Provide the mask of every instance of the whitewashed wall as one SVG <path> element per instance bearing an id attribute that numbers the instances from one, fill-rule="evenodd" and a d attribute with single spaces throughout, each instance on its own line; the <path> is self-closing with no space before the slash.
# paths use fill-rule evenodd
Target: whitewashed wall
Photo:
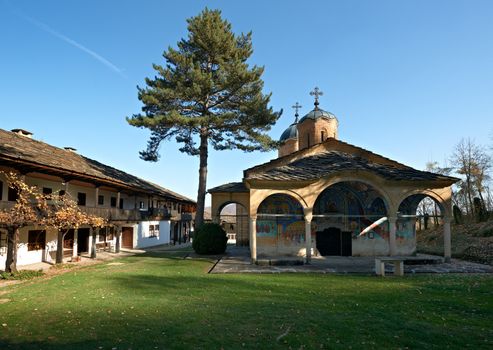
<path id="1" fill-rule="evenodd" d="M 169 244 L 170 221 L 144 221 L 139 223 L 137 233 L 137 248 L 142 248 L 165 244 Z M 149 237 L 149 225 L 159 225 L 159 237 Z M 135 240 L 135 234 L 134 237 Z"/>

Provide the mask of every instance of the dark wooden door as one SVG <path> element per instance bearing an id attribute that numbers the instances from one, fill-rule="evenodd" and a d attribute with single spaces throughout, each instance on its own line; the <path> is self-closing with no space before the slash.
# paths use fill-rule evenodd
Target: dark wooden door
<path id="1" fill-rule="evenodd" d="M 341 255 L 344 256 L 352 256 L 352 232 L 348 231 L 350 232 L 341 232 Z"/>
<path id="2" fill-rule="evenodd" d="M 316 246 L 318 250 L 322 256 L 341 255 L 341 230 L 337 228 L 333 228 L 324 229 L 324 231 L 317 232 L 316 237 Z"/>
<path id="3" fill-rule="evenodd" d="M 78 252 L 79 256 L 82 253 L 87 253 L 88 251 L 89 241 L 90 229 L 88 228 L 79 228 L 78 231 L 78 237 L 77 242 L 78 247 Z"/>
<path id="4" fill-rule="evenodd" d="M 122 247 L 132 249 L 133 247 L 133 228 L 131 227 L 123 227 L 122 230 Z"/>

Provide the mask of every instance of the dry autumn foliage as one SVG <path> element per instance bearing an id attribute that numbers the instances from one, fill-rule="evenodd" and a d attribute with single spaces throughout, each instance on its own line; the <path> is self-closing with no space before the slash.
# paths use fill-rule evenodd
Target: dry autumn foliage
<path id="1" fill-rule="evenodd" d="M 63 238 L 70 229 L 76 229 L 83 225 L 100 228 L 106 226 L 108 223 L 106 219 L 85 213 L 79 207 L 69 194 L 51 194 L 45 195 L 37 187 L 26 184 L 22 177 L 13 172 L 3 173 L 6 179 L 9 187 L 15 189 L 18 195 L 15 203 L 11 208 L 0 211 L 0 227 L 6 228 L 8 232 L 8 242 L 7 253 L 6 272 L 17 272 L 16 266 L 17 248 L 19 237 L 19 229 L 24 226 L 35 225 L 56 229 L 58 231 L 57 248 L 57 255 L 56 262 L 61 264 L 63 257 Z"/>

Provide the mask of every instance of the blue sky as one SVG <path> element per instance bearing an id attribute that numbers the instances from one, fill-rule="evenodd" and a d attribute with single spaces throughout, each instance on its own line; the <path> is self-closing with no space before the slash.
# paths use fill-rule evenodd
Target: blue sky
<path id="1" fill-rule="evenodd" d="M 480 144 L 492 144 L 493 119 L 493 1 L 416 0 L 412 1 L 157 1 L 10 1 L 0 0 L 0 129 L 24 128 L 33 132 L 35 138 L 57 146 L 73 146 L 82 154 L 195 198 L 198 179 L 198 158 L 180 154 L 175 143 L 162 144 L 160 163 L 148 163 L 139 159 L 138 151 L 144 149 L 149 133 L 128 125 L 124 118 L 140 111 L 136 85 L 144 86 L 144 77 L 154 77 L 152 63 L 163 64 L 162 52 L 187 35 L 186 19 L 199 13 L 205 6 L 220 9 L 236 33 L 252 31 L 254 51 L 250 63 L 264 66 L 265 93 L 272 92 L 272 106 L 277 110 L 284 108 L 284 114 L 269 135 L 276 139 L 294 118 L 291 106 L 297 101 L 302 105 L 301 116 L 313 109 L 313 100 L 309 93 L 314 86 L 319 86 L 324 93 L 320 100 L 322 108 L 338 115 L 340 139 L 420 169 L 431 159 L 444 163 L 461 137 L 470 137 Z M 246 154 L 239 151 L 210 151 L 208 188 L 227 182 L 242 180 L 242 170 L 277 157 L 275 152 Z"/>

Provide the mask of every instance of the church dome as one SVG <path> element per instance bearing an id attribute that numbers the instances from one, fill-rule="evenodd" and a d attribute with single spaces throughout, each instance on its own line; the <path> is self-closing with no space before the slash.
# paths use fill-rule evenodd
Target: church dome
<path id="1" fill-rule="evenodd" d="M 289 139 L 297 138 L 298 136 L 297 123 L 293 123 L 282 133 L 279 141 L 285 141 Z"/>
<path id="2" fill-rule="evenodd" d="M 323 110 L 316 107 L 315 109 L 311 111 L 303 117 L 300 119 L 299 123 L 301 123 L 305 121 L 306 120 L 310 119 L 315 121 L 321 118 L 328 119 L 337 119 L 335 115 L 329 112 Z"/>

